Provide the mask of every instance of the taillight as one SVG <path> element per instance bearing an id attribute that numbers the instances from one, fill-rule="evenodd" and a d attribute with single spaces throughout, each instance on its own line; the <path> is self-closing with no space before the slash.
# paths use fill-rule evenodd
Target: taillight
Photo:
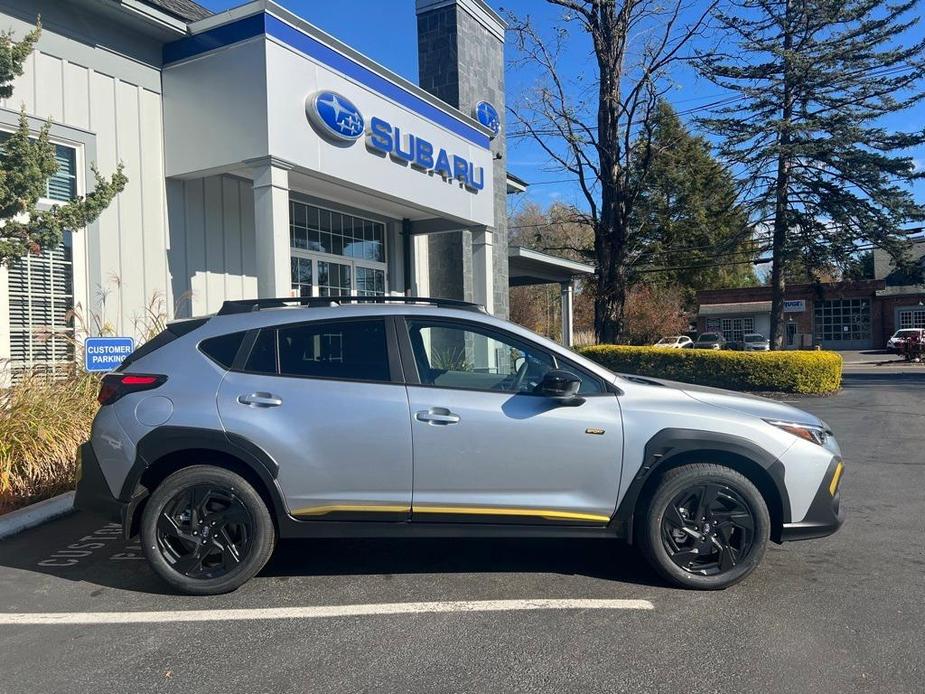
<path id="1" fill-rule="evenodd" d="M 103 377 L 97 400 L 102 405 L 111 405 L 126 394 L 157 388 L 167 380 L 167 376 L 163 375 L 133 374 L 112 373 Z"/>

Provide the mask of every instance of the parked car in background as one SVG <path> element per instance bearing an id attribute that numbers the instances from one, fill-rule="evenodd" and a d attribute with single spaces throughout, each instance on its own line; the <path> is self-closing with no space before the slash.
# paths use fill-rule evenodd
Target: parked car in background
<path id="1" fill-rule="evenodd" d="M 901 352 L 905 342 L 912 338 L 916 337 L 921 341 L 925 340 L 925 328 L 910 328 L 897 330 L 891 338 L 887 341 L 886 348 L 887 352 Z"/>
<path id="2" fill-rule="evenodd" d="M 708 332 L 700 335 L 694 343 L 692 348 L 701 349 L 707 349 L 720 350 L 726 348 L 727 343 L 722 333 L 718 332 Z"/>
<path id="3" fill-rule="evenodd" d="M 758 333 L 750 333 L 744 335 L 741 343 L 739 343 L 741 351 L 769 351 L 770 347 L 769 339 Z"/>
<path id="4" fill-rule="evenodd" d="M 654 347 L 678 349 L 685 348 L 691 348 L 693 345 L 693 341 L 690 337 L 683 335 L 678 336 L 670 336 L 661 338 L 658 342 L 653 345 Z"/>

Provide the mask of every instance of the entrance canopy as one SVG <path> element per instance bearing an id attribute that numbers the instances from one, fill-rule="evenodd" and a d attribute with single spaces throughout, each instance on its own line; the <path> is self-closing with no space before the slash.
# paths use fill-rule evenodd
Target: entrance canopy
<path id="1" fill-rule="evenodd" d="M 594 269 L 592 265 L 517 246 L 510 246 L 509 251 L 509 283 L 511 287 L 558 283 L 561 288 L 562 343 L 567 346 L 571 346 L 573 342 L 573 303 L 574 283 L 577 278 L 594 275 Z"/>

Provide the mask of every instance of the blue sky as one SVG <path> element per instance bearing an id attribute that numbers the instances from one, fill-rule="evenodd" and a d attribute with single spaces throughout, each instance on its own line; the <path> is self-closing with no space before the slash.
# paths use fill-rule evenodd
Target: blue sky
<path id="1" fill-rule="evenodd" d="M 327 0 L 282 0 L 282 5 L 409 80 L 418 82 L 415 0 Z M 557 200 L 584 206 L 576 185 L 562 181 L 568 174 L 550 169 L 546 154 L 528 138 L 508 140 L 508 169 L 531 183 L 527 198 L 545 206 Z M 689 70 L 679 70 L 671 76 L 676 85 L 669 99 L 687 120 L 703 113 L 697 109 L 726 95 L 719 88 L 699 78 Z M 561 16 L 561 9 L 538 0 L 488 0 L 490 5 L 503 14 L 510 11 L 519 16 L 529 14 L 538 26 L 549 26 Z M 591 74 L 590 47 L 585 37 L 576 31 L 562 65 L 563 73 L 572 75 Z M 515 103 L 537 77 L 527 69 L 509 69 L 506 76 L 508 104 Z M 914 129 L 925 127 L 925 102 L 886 122 L 887 127 Z M 241 4 L 244 0 L 197 0 L 214 12 Z M 925 181 L 918 181 L 915 186 L 916 200 L 925 204 Z M 920 25 L 910 32 L 910 40 L 925 38 L 925 26 Z M 925 169 L 925 148 L 910 153 Z M 515 130 L 516 124 L 509 122 L 509 130 Z M 343 10 L 349 4 L 350 12 Z"/>

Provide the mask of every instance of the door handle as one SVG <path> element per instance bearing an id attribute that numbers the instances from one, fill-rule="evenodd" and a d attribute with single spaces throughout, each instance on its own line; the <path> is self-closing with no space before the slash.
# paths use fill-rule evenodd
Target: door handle
<path id="1" fill-rule="evenodd" d="M 252 407 L 261 408 L 277 407 L 283 404 L 282 399 L 270 393 L 258 392 L 257 393 L 245 394 L 240 395 L 237 399 L 239 403 Z"/>
<path id="2" fill-rule="evenodd" d="M 432 409 L 419 411 L 416 413 L 415 418 L 419 421 L 434 425 L 446 425 L 455 424 L 460 421 L 460 417 L 449 410 L 445 408 L 430 408 Z"/>

